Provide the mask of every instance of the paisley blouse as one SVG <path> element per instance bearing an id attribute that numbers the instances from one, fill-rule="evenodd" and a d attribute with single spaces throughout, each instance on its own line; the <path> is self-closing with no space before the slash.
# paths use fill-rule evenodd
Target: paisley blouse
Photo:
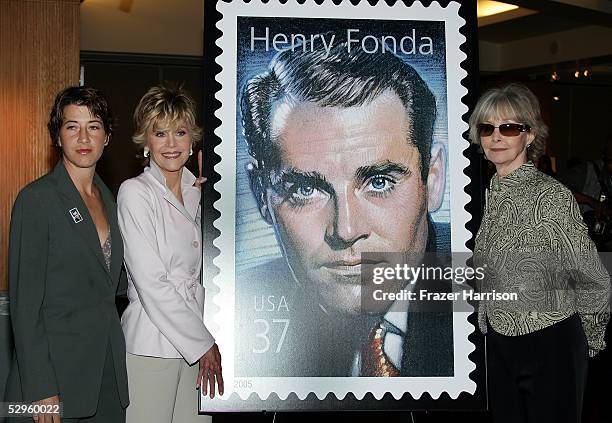
<path id="1" fill-rule="evenodd" d="M 609 317 L 610 278 L 599 257 L 580 214 L 578 206 L 570 191 L 555 179 L 538 171 L 532 163 L 528 162 L 505 177 L 493 176 L 486 194 L 485 212 L 476 238 L 474 255 L 475 265 L 484 267 L 485 275 L 481 288 L 484 293 L 508 293 L 505 300 L 490 296 L 479 304 L 479 327 L 484 334 L 487 330 L 487 321 L 495 331 L 507 336 L 524 335 L 547 327 L 578 313 L 586 335 L 591 357 L 605 347 L 604 334 Z"/>

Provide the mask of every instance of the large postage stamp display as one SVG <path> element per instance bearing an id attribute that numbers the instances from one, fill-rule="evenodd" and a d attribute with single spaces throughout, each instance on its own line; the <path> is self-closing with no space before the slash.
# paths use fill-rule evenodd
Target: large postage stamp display
<path id="1" fill-rule="evenodd" d="M 221 122 L 214 134 L 222 140 L 214 151 L 221 157 L 214 170 L 221 176 L 214 188 L 222 195 L 214 205 L 221 215 L 213 224 L 220 233 L 213 243 L 220 253 L 213 261 L 219 272 L 210 283 L 206 318 L 217 328 L 215 336 L 223 357 L 225 395 L 214 400 L 200 399 L 201 411 L 238 410 L 242 401 L 320 401 L 330 396 L 379 399 L 386 395 L 397 399 L 407 394 L 418 400 L 425 392 L 435 399 L 445 392 L 452 398 L 476 391 L 476 384 L 469 376 L 476 366 L 467 356 L 475 349 L 468 336 L 475 328 L 467 319 L 470 309 L 451 302 L 432 311 L 420 312 L 418 302 L 386 300 L 367 308 L 362 300 L 372 292 L 372 283 L 362 278 L 363 267 L 376 262 L 367 258 L 369 253 L 399 253 L 423 261 L 426 254 L 464 253 L 471 234 L 464 226 L 471 216 L 464 209 L 470 197 L 463 190 L 470 180 L 463 172 L 469 162 L 462 154 L 469 144 L 461 135 L 469 128 L 462 118 L 468 108 L 462 101 L 468 90 L 461 83 L 467 72 L 460 66 L 467 56 L 460 49 L 466 38 L 459 31 L 466 24 L 455 1 L 443 7 L 437 1 L 370 5 L 362 3 L 252 1 L 216 1 L 216 10 L 220 13 L 217 63 L 221 68 L 215 79 L 221 86 L 215 97 L 221 104 L 214 114 Z"/>

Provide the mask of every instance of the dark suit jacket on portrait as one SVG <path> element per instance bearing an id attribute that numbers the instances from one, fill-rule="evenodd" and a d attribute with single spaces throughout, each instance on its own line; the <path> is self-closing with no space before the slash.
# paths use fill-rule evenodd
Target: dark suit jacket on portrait
<path id="1" fill-rule="evenodd" d="M 366 343 L 372 329 L 380 320 L 380 316 L 365 316 L 349 318 L 325 313 L 295 282 L 284 258 L 280 258 L 236 275 L 235 377 L 290 377 L 329 376 L 342 377 L 351 376 L 352 363 L 356 354 Z M 401 376 L 428 377 L 453 375 L 453 342 L 452 303 L 436 304 L 428 309 L 426 304 L 416 302 L 411 304 L 411 312 L 406 313 L 407 329 L 403 344 Z M 428 246 L 428 252 L 449 252 L 449 225 L 430 223 L 431 241 Z M 438 284 L 434 287 L 435 282 L 427 281 L 429 291 L 450 291 L 450 284 Z"/>
<path id="2" fill-rule="evenodd" d="M 110 273 L 107 269 L 96 229 L 86 206 L 61 161 L 52 172 L 25 187 L 19 194 L 14 205 L 11 223 L 9 253 L 9 277 L 10 309 L 15 341 L 15 355 L 7 387 L 6 401 L 33 401 L 59 394 L 64 417 L 92 416 L 96 410 L 107 349 L 111 350 L 120 399 L 125 407 L 128 403 L 127 380 L 125 365 L 125 345 L 118 315 L 115 306 L 115 297 L 118 290 L 125 290 L 127 280 L 122 270 L 123 244 L 117 223 L 116 206 L 111 193 L 96 174 L 94 181 L 102 194 L 111 231 L 112 253 Z M 73 218 L 75 208 L 82 219 Z"/>

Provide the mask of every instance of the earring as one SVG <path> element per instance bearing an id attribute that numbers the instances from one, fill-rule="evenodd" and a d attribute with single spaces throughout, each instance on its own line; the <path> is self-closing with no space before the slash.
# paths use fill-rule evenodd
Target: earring
<path id="1" fill-rule="evenodd" d="M 527 145 L 526 148 L 530 148 L 531 147 L 531 143 Z"/>
<path id="2" fill-rule="evenodd" d="M 193 155 L 193 149 L 191 146 L 189 154 L 190 156 Z"/>
<path id="3" fill-rule="evenodd" d="M 149 150 L 148 148 L 144 148 L 143 154 L 145 158 L 149 157 Z"/>

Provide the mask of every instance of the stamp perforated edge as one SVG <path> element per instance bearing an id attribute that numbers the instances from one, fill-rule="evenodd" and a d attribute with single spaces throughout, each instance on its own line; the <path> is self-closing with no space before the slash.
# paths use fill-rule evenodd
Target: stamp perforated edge
<path id="1" fill-rule="evenodd" d="M 454 377 L 350 378 L 311 378 L 256 378 L 258 390 L 233 390 L 234 324 L 234 309 L 226 306 L 234 303 L 235 288 L 233 282 L 235 278 L 235 260 L 236 144 L 227 141 L 236 138 L 236 33 L 238 16 L 285 17 L 313 17 L 312 8 L 316 9 L 318 18 L 413 20 L 445 21 L 446 35 L 446 48 L 448 139 L 449 170 L 451 175 L 451 251 L 456 252 L 468 252 L 465 244 L 471 235 L 464 225 L 471 217 L 464 207 L 470 200 L 464 188 L 471 182 L 463 172 L 470 162 L 463 154 L 469 145 L 461 136 L 469 127 L 461 117 L 469 110 L 462 100 L 468 89 L 460 82 L 468 75 L 461 65 L 467 57 L 460 49 L 467 39 L 459 32 L 466 21 L 459 16 L 459 3 L 452 1 L 445 8 L 434 0 L 427 8 L 417 0 L 410 7 L 399 1 L 391 6 L 382 1 L 373 6 L 363 1 L 355 6 L 346 1 L 338 5 L 326 1 L 319 5 L 311 0 L 301 4 L 291 0 L 284 4 L 277 0 L 264 3 L 259 0 L 253 0 L 249 3 L 240 0 L 229 3 L 219 1 L 216 8 L 223 16 L 216 26 L 224 35 L 215 42 L 222 52 L 215 60 L 222 70 L 231 69 L 231 74 L 224 70 L 214 77 L 222 87 L 214 96 L 222 105 L 214 114 L 222 122 L 214 132 L 223 141 L 214 150 L 222 159 L 214 168 L 222 177 L 214 186 L 221 195 L 214 205 L 217 210 L 226 211 L 213 224 L 220 234 L 213 243 L 221 252 L 212 262 L 220 271 L 212 280 L 214 296 L 208 299 L 214 306 L 213 324 L 224 329 L 214 334 L 225 356 L 231 359 L 224 362 L 224 374 L 228 388 L 222 399 L 227 399 L 235 392 L 245 401 L 253 392 L 262 400 L 274 393 L 284 400 L 293 392 L 302 400 L 313 392 L 320 400 L 331 394 L 341 400 L 350 392 L 359 400 L 370 392 L 377 400 L 387 393 L 398 399 L 407 392 L 417 399 L 427 392 L 435 399 L 445 392 L 453 399 L 463 392 L 474 393 L 477 385 L 468 377 L 476 366 L 467 356 L 476 348 L 468 339 L 474 328 L 467 320 L 468 312 L 453 312 L 453 332 L 455 373 Z M 228 77 L 231 83 L 223 83 Z M 457 38 L 448 36 L 457 33 Z"/>

